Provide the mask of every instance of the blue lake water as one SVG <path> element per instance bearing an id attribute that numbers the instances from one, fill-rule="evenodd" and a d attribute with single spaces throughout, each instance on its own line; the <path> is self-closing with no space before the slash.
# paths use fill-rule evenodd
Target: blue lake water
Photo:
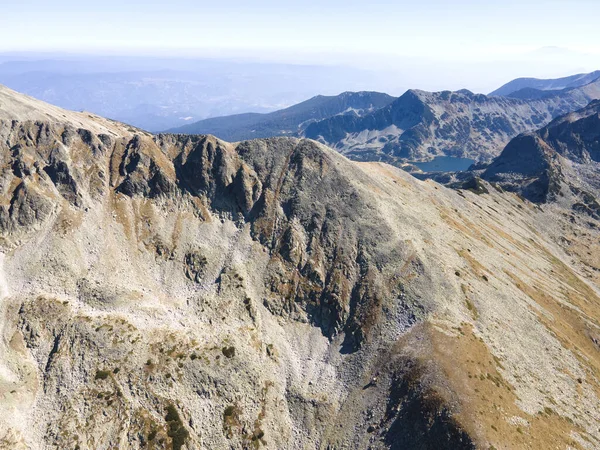
<path id="1" fill-rule="evenodd" d="M 435 172 L 433 171 L 448 172 L 463 171 L 468 169 L 475 161 L 474 159 L 466 158 L 443 156 L 437 156 L 432 161 L 424 162 L 419 162 L 411 163 L 418 167 L 424 172 Z"/>

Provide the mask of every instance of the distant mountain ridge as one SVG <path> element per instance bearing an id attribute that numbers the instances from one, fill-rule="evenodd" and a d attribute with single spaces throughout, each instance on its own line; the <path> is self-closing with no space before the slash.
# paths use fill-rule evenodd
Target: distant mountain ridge
<path id="1" fill-rule="evenodd" d="M 270 113 L 250 113 L 219 117 L 207 119 L 170 130 L 169 132 L 188 134 L 211 134 L 228 141 L 238 141 L 282 135 L 295 136 L 300 135 L 310 123 L 337 115 L 347 115 L 357 117 L 370 113 L 392 102 L 396 98 L 384 93 L 363 91 L 359 92 L 345 92 L 336 96 L 327 96 L 319 95 L 300 103 L 287 108 Z"/>
<path id="2" fill-rule="evenodd" d="M 519 98 L 518 92 L 524 89 L 534 89 L 538 91 L 555 91 L 570 88 L 580 87 L 590 83 L 600 78 L 600 70 L 589 73 L 583 73 L 556 79 L 519 78 L 512 80 L 489 94 L 491 96 L 516 96 Z"/>
<path id="3" fill-rule="evenodd" d="M 84 110 L 153 132 L 186 125 L 205 118 L 236 114 L 249 111 L 266 113 L 300 102 L 318 93 L 335 93 L 343 90 L 358 91 L 377 76 L 373 71 L 334 65 L 325 66 L 253 61 L 249 60 L 237 61 L 225 58 L 195 58 L 144 56 L 56 55 L 0 54 L 0 84 L 64 108 L 76 111 Z"/>
<path id="4" fill-rule="evenodd" d="M 532 99 L 521 99 L 475 94 L 467 90 L 438 92 L 434 93 L 416 90 L 410 90 L 389 105 L 363 117 L 339 116 L 308 125 L 305 136 L 330 146 L 352 159 L 368 161 L 379 160 L 395 163 L 406 161 L 427 160 L 441 155 L 473 158 L 477 160 L 490 160 L 499 154 L 501 150 L 512 138 L 521 133 L 538 129 L 560 115 L 582 108 L 592 100 L 600 98 L 600 79 L 584 86 L 562 90 L 545 97 Z"/>
<path id="5" fill-rule="evenodd" d="M 410 90 L 398 98 L 375 92 L 346 92 L 337 96 L 318 96 L 285 109 L 266 114 L 251 113 L 207 119 L 168 131 L 183 134 L 211 134 L 229 141 L 237 141 L 278 136 L 308 137 L 329 146 L 352 159 L 362 161 L 383 161 L 395 164 L 414 161 L 426 161 L 438 156 L 466 157 L 481 161 L 489 161 L 496 157 L 511 139 L 521 133 L 540 129 L 556 117 L 584 107 L 592 100 L 600 98 L 600 79 L 579 87 L 568 87 L 561 90 L 542 90 L 532 87 L 526 87 L 508 96 L 489 96 L 473 93 L 467 90 L 434 92 Z M 575 85 L 595 77 L 594 73 L 574 76 L 545 86 Z"/>

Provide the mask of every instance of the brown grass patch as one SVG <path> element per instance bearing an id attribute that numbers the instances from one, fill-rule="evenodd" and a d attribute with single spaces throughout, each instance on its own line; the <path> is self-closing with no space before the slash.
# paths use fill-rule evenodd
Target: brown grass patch
<path id="1" fill-rule="evenodd" d="M 471 253 L 464 249 L 457 251 L 458 255 L 465 259 L 469 265 L 472 271 L 478 278 L 482 278 L 484 275 L 489 273 L 489 271 L 471 255 Z"/>
<path id="2" fill-rule="evenodd" d="M 462 325 L 459 334 L 452 336 L 433 326 L 429 326 L 428 332 L 433 348 L 433 358 L 441 367 L 452 389 L 461 401 L 461 408 L 456 417 L 460 423 L 478 443 L 481 448 L 488 448 L 492 445 L 497 448 L 520 449 L 534 449 L 565 448 L 569 445 L 573 448 L 581 448 L 570 436 L 572 430 L 582 431 L 566 419 L 554 414 L 539 414 L 531 417 L 516 406 L 517 397 L 512 388 L 504 379 L 498 370 L 498 363 L 482 340 L 474 335 L 470 325 Z M 530 426 L 525 426 L 514 420 L 516 416 L 528 422 Z"/>

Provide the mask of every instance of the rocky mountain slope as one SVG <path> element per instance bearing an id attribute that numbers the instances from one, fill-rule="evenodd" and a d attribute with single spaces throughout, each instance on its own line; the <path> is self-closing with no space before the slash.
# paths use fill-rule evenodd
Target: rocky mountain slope
<path id="1" fill-rule="evenodd" d="M 600 446 L 600 323 L 599 261 L 595 261 L 600 221 L 551 206 L 543 210 L 511 193 L 487 187 L 488 194 L 451 190 L 431 181 L 419 181 L 400 169 L 381 163 L 354 163 L 323 145 L 304 139 L 277 138 L 230 144 L 210 136 L 152 135 L 93 115 L 63 111 L 0 87 L 0 447 L 17 449 L 76 448 L 82 449 L 327 448 L 418 449 L 563 448 L 592 449 Z"/>
<path id="2" fill-rule="evenodd" d="M 324 96 L 320 95 L 298 104 L 285 109 L 266 114 L 250 113 L 228 116 L 207 119 L 177 128 L 169 131 L 174 133 L 195 134 L 212 134 L 222 139 L 236 141 L 285 135 L 294 136 L 300 135 L 310 123 L 337 115 L 347 115 L 359 117 L 387 105 L 395 99 L 387 94 L 375 92 L 346 92 L 336 96 Z"/>
<path id="3" fill-rule="evenodd" d="M 314 123 L 307 127 L 305 136 L 331 146 L 352 159 L 361 160 L 378 160 L 393 162 L 426 160 L 439 155 L 466 157 L 485 161 L 497 156 L 510 139 L 522 132 L 536 130 L 558 116 L 585 106 L 591 100 L 600 98 L 600 79 L 583 87 L 561 91 L 549 97 L 526 100 L 501 97 L 489 97 L 464 90 L 456 92 L 447 91 L 432 93 L 412 89 L 389 105 L 364 117 L 340 116 Z"/>
<path id="4" fill-rule="evenodd" d="M 600 122 L 600 101 L 594 101 L 581 110 L 556 119 L 547 126 L 536 132 L 521 135 L 512 140 L 497 159 L 492 162 L 482 174 L 483 178 L 496 183 L 504 189 L 515 191 L 534 202 L 560 201 L 569 207 L 585 212 L 596 218 L 600 218 Z"/>
<path id="5" fill-rule="evenodd" d="M 590 83 L 600 78 L 600 70 L 592 72 L 573 75 L 556 79 L 519 78 L 512 80 L 489 94 L 491 96 L 510 96 L 524 89 L 532 89 L 540 91 L 553 91 L 580 87 Z"/>

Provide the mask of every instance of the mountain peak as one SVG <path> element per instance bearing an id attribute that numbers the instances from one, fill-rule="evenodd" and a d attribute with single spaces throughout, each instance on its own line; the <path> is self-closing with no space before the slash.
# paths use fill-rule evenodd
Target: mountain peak
<path id="1" fill-rule="evenodd" d="M 502 188 L 518 192 L 526 198 L 537 203 L 543 203 L 558 199 L 559 194 L 563 203 L 589 204 L 587 208 L 600 218 L 600 208 L 590 207 L 599 202 L 593 198 L 600 198 L 599 182 L 597 172 L 600 167 L 600 101 L 592 101 L 589 105 L 582 109 L 558 118 L 536 132 L 520 135 L 512 140 L 483 173 L 482 177 L 489 181 L 498 183 Z"/>

